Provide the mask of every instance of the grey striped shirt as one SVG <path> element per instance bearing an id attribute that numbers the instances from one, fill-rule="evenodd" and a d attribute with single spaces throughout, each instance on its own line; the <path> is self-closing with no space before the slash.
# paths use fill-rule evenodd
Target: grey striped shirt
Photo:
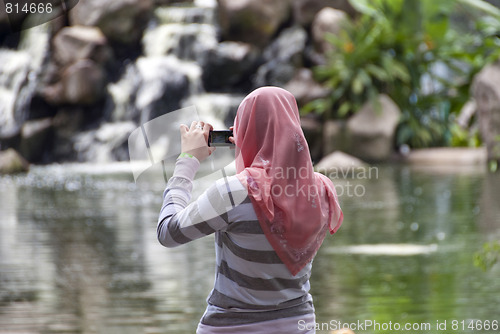
<path id="1" fill-rule="evenodd" d="M 164 199 L 158 222 L 157 233 L 160 243 L 166 247 L 175 247 L 211 234 L 215 234 L 217 272 L 214 287 L 207 300 L 208 307 L 200 323 L 211 326 L 230 326 L 248 324 L 280 318 L 294 317 L 314 313 L 312 298 L 309 292 L 310 263 L 293 277 L 271 246 L 261 228 L 246 189 L 235 176 L 220 179 L 203 193 L 197 200 L 191 202 L 192 181 L 199 166 L 198 159 L 185 157 L 177 160 L 173 176 L 169 181 L 164 193 Z"/>

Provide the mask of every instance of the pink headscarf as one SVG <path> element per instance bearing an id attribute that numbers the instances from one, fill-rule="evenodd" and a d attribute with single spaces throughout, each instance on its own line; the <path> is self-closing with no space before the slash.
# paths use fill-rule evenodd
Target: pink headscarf
<path id="1" fill-rule="evenodd" d="M 327 230 L 332 234 L 336 232 L 342 223 L 343 216 L 333 184 L 326 176 L 314 172 L 308 146 L 301 128 L 297 104 L 293 95 L 286 90 L 276 87 L 263 87 L 254 91 L 245 98 L 239 106 L 235 120 L 234 129 L 236 149 L 236 170 L 238 179 L 247 189 L 261 226 L 268 240 L 280 258 L 292 274 L 296 275 L 314 257 L 324 238 Z"/>

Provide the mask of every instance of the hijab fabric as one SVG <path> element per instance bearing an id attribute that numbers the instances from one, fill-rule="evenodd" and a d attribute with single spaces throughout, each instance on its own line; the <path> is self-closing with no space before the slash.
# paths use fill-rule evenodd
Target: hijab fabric
<path id="1" fill-rule="evenodd" d="M 325 236 L 327 230 L 333 235 L 339 228 L 344 217 L 340 207 L 335 189 L 330 179 L 323 175 L 314 172 L 308 146 L 301 128 L 298 108 L 294 96 L 286 90 L 276 87 L 262 87 L 252 92 L 243 100 L 238 109 L 234 126 L 234 135 L 236 147 L 236 170 L 238 179 L 247 189 L 261 227 L 273 248 L 291 273 L 295 275 L 313 259 Z"/>

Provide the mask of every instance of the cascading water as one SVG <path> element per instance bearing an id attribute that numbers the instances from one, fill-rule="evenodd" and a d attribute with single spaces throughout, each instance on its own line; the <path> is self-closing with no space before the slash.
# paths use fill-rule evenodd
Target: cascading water
<path id="1" fill-rule="evenodd" d="M 20 44 L 18 50 L 0 49 L 0 150 L 1 148 L 2 138 L 10 138 L 17 132 L 26 118 L 29 104 L 33 95 L 42 70 L 42 66 L 49 50 L 49 32 L 48 25 L 45 24 L 23 31 Z"/>
<path id="2" fill-rule="evenodd" d="M 217 23 L 215 18 L 216 2 L 204 0 L 188 6 L 179 5 L 157 8 L 151 21 L 142 38 L 144 54 L 134 62 L 128 64 L 123 76 L 115 83 L 108 85 L 109 97 L 107 115 L 108 123 L 103 124 L 99 130 L 83 134 L 80 139 L 81 151 L 80 160 L 91 161 L 101 161 L 110 160 L 110 153 L 113 148 L 108 141 L 98 140 L 97 133 L 121 133 L 128 136 L 132 129 L 168 112 L 192 106 L 196 108 L 197 116 L 213 124 L 214 128 L 227 128 L 228 124 L 224 124 L 224 120 L 233 112 L 243 97 L 239 95 L 208 93 L 204 89 L 202 81 L 202 68 L 208 53 L 218 46 Z M 178 125 L 165 124 L 165 133 L 178 131 Z"/>
<path id="3" fill-rule="evenodd" d="M 107 162 L 117 160 L 127 160 L 127 149 L 124 144 L 131 133 L 139 126 L 166 113 L 190 106 L 196 107 L 198 117 L 212 123 L 215 128 L 228 128 L 224 122 L 236 108 L 243 96 L 235 94 L 217 93 L 209 93 L 205 90 L 202 77 L 208 54 L 218 47 L 218 28 L 216 18 L 217 2 L 212 0 L 198 0 L 188 4 L 175 4 L 156 8 L 142 39 L 143 55 L 127 64 L 122 76 L 116 81 L 107 85 L 107 96 L 102 119 L 97 123 L 99 128 L 87 129 L 82 132 L 76 132 L 64 138 L 68 143 L 55 143 L 72 147 L 76 153 L 74 157 L 77 161 L 98 162 Z M 0 146 L 4 138 L 9 138 L 19 135 L 21 126 L 27 119 L 31 100 L 35 93 L 49 50 L 50 39 L 49 24 L 24 30 L 18 50 L 0 50 Z M 167 124 L 165 132 L 178 131 Z"/>

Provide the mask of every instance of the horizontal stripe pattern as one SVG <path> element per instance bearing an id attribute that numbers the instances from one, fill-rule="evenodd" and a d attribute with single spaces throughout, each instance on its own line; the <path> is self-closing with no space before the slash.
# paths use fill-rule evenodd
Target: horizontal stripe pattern
<path id="1" fill-rule="evenodd" d="M 281 308 L 277 309 L 263 310 L 259 312 L 251 312 L 243 310 L 231 311 L 215 306 L 209 305 L 200 322 L 205 325 L 217 327 L 230 326 L 235 326 L 274 320 L 309 315 L 314 315 L 314 308 L 311 301 L 301 301 L 297 301 L 297 306 Z M 292 325 L 295 330 L 298 328 L 296 319 Z M 272 325 L 268 329 L 267 333 L 275 333 L 271 330 Z M 290 331 L 289 333 L 296 333 L 296 331 Z M 309 319 L 305 317 L 301 319 Z"/>
<path id="2" fill-rule="evenodd" d="M 189 204 L 193 182 L 185 177 L 189 172 L 178 173 L 181 177 L 175 175 L 170 179 L 164 194 L 164 200 L 160 213 L 157 229 L 158 238 L 161 244 L 167 247 L 175 247 L 211 234 L 215 234 L 217 271 L 214 288 L 207 300 L 209 305 L 200 323 L 211 326 L 231 326 L 314 313 L 312 298 L 309 293 L 310 264 L 293 277 L 271 246 L 263 232 L 245 188 L 235 176 L 220 179 L 197 199 Z M 185 159 L 181 164 L 182 168 L 198 168 Z"/>

